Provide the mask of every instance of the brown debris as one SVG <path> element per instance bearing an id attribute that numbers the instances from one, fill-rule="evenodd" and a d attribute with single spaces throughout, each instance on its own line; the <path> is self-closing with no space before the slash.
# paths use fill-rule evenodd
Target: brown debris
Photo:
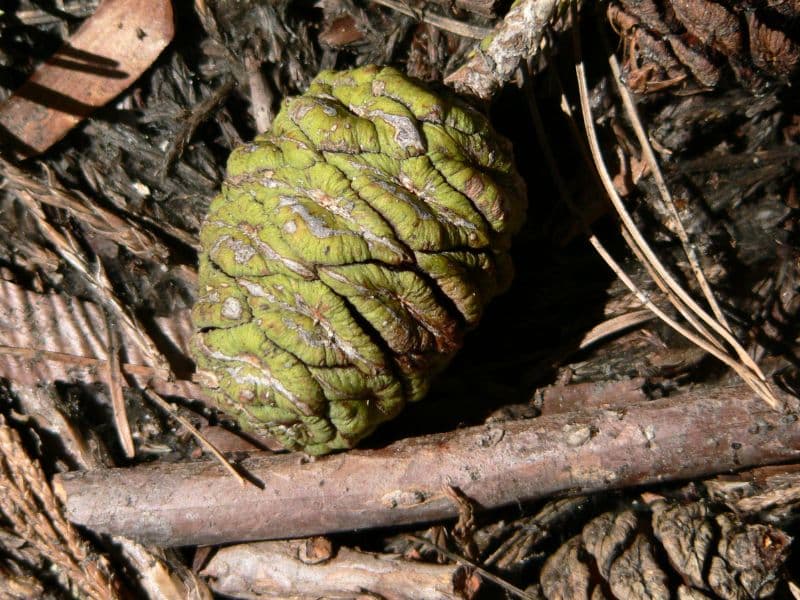
<path id="1" fill-rule="evenodd" d="M 582 532 L 582 540 L 587 552 L 593 556 L 600 574 L 605 578 L 609 578 L 612 564 L 624 548 L 628 546 L 636 531 L 638 524 L 636 515 L 631 511 L 622 511 L 618 513 L 606 513 L 590 521 L 584 528 Z"/>
<path id="2" fill-rule="evenodd" d="M 39 464 L 29 457 L 16 430 L 12 428 L 0 416 L 0 511 L 13 528 L 37 554 L 63 572 L 69 583 L 87 597 L 99 600 L 120 598 L 120 592 L 106 558 L 96 554 L 64 517 L 60 507 Z"/>
<path id="3" fill-rule="evenodd" d="M 518 68 L 520 60 L 526 60 L 538 56 L 545 36 L 552 31 L 565 5 L 558 0 L 521 0 L 513 5 L 502 22 L 489 37 L 485 38 L 472 57 L 460 68 L 445 78 L 445 82 L 461 93 L 483 99 L 490 99 L 498 88 L 511 78 Z"/>
<path id="4" fill-rule="evenodd" d="M 760 18 L 757 12 L 753 11 L 747 15 L 747 21 L 749 32 L 750 51 L 754 64 L 761 69 L 780 79 L 788 80 L 797 69 L 800 62 L 800 45 L 791 39 L 784 31 L 771 27 Z"/>
<path id="5" fill-rule="evenodd" d="M 23 157 L 41 153 L 65 136 L 67 132 L 96 108 L 107 103 L 132 84 L 153 62 L 171 40 L 174 33 L 172 8 L 170 0 L 107 0 L 81 26 L 59 52 L 46 61 L 26 83 L 0 107 L 0 130 L 17 148 Z"/>
<path id="6" fill-rule="evenodd" d="M 790 540 L 782 531 L 768 525 L 745 523 L 732 513 L 716 512 L 703 500 L 685 501 L 669 500 L 646 493 L 642 498 L 650 512 L 623 508 L 594 517 L 584 528 L 581 534 L 566 541 L 545 563 L 540 574 L 540 583 L 546 599 L 605 597 L 596 595 L 602 587 L 608 589 L 614 598 L 657 599 L 667 600 L 673 597 L 692 599 L 714 597 L 729 599 L 762 598 L 771 596 L 784 579 L 782 568 L 787 558 Z M 601 581 L 596 581 L 593 572 L 600 576 Z"/>
<path id="7" fill-rule="evenodd" d="M 320 33 L 319 38 L 320 42 L 329 46 L 340 48 L 359 42 L 364 39 L 364 33 L 359 30 L 357 23 L 352 15 L 347 14 L 336 17 L 326 24 L 324 28 Z"/>
<path id="8" fill-rule="evenodd" d="M 0 272 L 12 289 L 1 288 L 0 375 L 10 380 L 1 412 L 27 421 L 26 450 L 39 449 L 46 477 L 69 467 L 101 469 L 114 465 L 105 445 L 116 451 L 105 385 L 96 386 L 107 366 L 105 318 L 92 289 L 115 298 L 155 340 L 179 379 L 173 380 L 121 331 L 121 384 L 149 384 L 162 394 L 198 398 L 182 335 L 194 293 L 196 232 L 232 148 L 261 130 L 280 100 L 301 90 L 320 69 L 370 63 L 393 64 L 435 84 L 463 63 L 474 68 L 469 82 L 488 87 L 498 125 L 517 136 L 517 161 L 535 183 L 537 214 L 518 242 L 517 282 L 495 315 L 471 335 L 462 362 L 441 376 L 427 404 L 371 446 L 379 449 L 420 426 L 424 433 L 472 427 L 491 414 L 474 447 L 449 469 L 441 445 L 433 461 L 415 453 L 405 468 L 444 474 L 431 488 L 394 486 L 392 516 L 446 504 L 453 522 L 433 521 L 428 537 L 441 551 L 392 531 L 353 531 L 293 543 L 298 554 L 271 564 L 266 576 L 285 577 L 278 599 L 306 589 L 294 569 L 343 577 L 347 552 L 356 552 L 356 562 L 396 567 L 400 575 L 383 597 L 415 593 L 409 581 L 430 567 L 441 567 L 431 578 L 457 597 L 495 597 L 478 569 L 446 564 L 458 512 L 475 564 L 527 586 L 531 596 L 610 599 L 612 565 L 616 595 L 661 594 L 664 573 L 672 597 L 689 600 L 719 597 L 800 596 L 799 588 L 785 577 L 786 535 L 796 535 L 800 479 L 790 466 L 764 467 L 730 476 L 730 469 L 762 462 L 774 443 L 788 453 L 799 445 L 784 438 L 791 418 L 722 404 L 666 438 L 674 451 L 658 468 L 678 471 L 708 435 L 708 421 L 753 425 L 754 455 L 724 439 L 706 457 L 727 475 L 676 490 L 658 476 L 648 482 L 649 497 L 626 490 L 524 504 L 517 493 L 506 508 L 485 513 L 470 484 L 504 487 L 526 475 L 456 481 L 473 462 L 541 413 L 564 418 L 551 446 L 528 446 L 525 459 L 543 465 L 552 451 L 576 458 L 557 489 L 547 489 L 548 473 L 532 475 L 536 498 L 610 488 L 642 456 L 663 454 L 660 424 L 647 417 L 617 467 L 608 470 L 602 448 L 615 420 L 663 396 L 651 408 L 684 402 L 687 385 L 718 392 L 728 378 L 697 348 L 687 347 L 651 320 L 621 321 L 640 307 L 591 260 L 588 270 L 575 269 L 581 232 L 563 209 L 548 215 L 551 190 L 537 150 L 526 143 L 528 118 L 514 109 L 515 89 L 497 93 L 521 58 L 531 57 L 533 73 L 552 61 L 570 90 L 570 53 L 549 51 L 569 19 L 536 20 L 532 9 L 549 1 L 522 2 L 503 20 L 511 1 L 469 0 L 386 3 L 323 0 L 317 3 L 204 0 L 174 5 L 182 34 L 127 92 L 98 111 L 39 164 L 0 163 Z M 797 376 L 779 356 L 798 356 L 797 200 L 794 188 L 797 119 L 784 99 L 797 78 L 797 0 L 702 0 L 676 12 L 669 0 L 618 0 L 609 4 L 609 20 L 620 35 L 624 82 L 636 92 L 654 94 L 638 104 L 685 223 L 736 333 L 768 375 Z M 195 550 L 195 572 L 187 565 L 191 550 L 172 552 L 117 537 L 111 541 L 137 596 L 210 599 L 207 578 L 220 594 L 243 596 L 257 588 L 265 568 L 249 545 L 237 546 L 224 562 L 213 563 L 217 546 Z M 94 0 L 68 0 L 36 4 L 23 0 L 0 18 L 0 98 L 7 98 L 99 4 Z M 619 178 L 643 232 L 669 252 L 670 221 L 648 224 L 645 197 L 654 186 L 612 93 L 608 74 L 595 67 L 591 97 L 597 122 L 614 130 L 602 143 L 621 147 Z M 0 594 L 39 598 L 64 580 L 18 532 L 0 526 Z M 576 152 L 583 142 L 561 140 L 552 76 L 532 81 L 571 194 L 602 218 L 596 231 L 607 233 L 611 220 Z M 187 453 L 188 434 L 124 389 L 139 456 L 155 457 L 156 473 Z M 306 523 L 337 497 L 341 467 L 376 451 L 365 450 L 318 463 L 301 456 L 274 457 L 267 462 L 315 499 Z M 271 487 L 266 485 L 211 532 L 250 517 L 284 535 L 295 525 L 278 511 L 294 504 L 293 495 L 257 514 Z M 258 463 L 263 442 L 249 443 L 214 424 L 203 429 L 236 466 Z M 102 266 L 107 286 L 91 286 L 68 266 L 53 239 L 62 239 L 88 269 Z M 194 449 L 199 474 L 213 469 L 215 498 L 240 497 L 235 483 Z M 543 252 L 538 228 L 573 231 L 555 253 Z M 405 462 L 362 471 L 374 491 Z M 175 482 L 163 476 L 139 487 L 159 501 Z M 681 22 L 691 9 L 721 15 L 717 22 Z M 37 206 L 59 237 L 45 237 L 32 212 Z M 376 598 L 375 586 L 361 579 L 351 597 Z M 599 428 L 580 420 L 593 410 L 611 420 Z M 497 24 L 502 43 L 475 43 Z M 310 484 L 298 483 L 309 468 L 327 473 Z M 464 493 L 455 501 L 444 497 L 444 485 L 457 485 Z M 726 45 L 738 35 L 743 41 L 736 56 L 727 56 Z M 125 504 L 105 493 L 97 511 Z M 206 525 L 216 509 L 201 506 L 196 517 Z M 139 467 L 117 471 L 123 479 L 139 477 Z M 731 510 L 731 527 L 718 518 L 723 505 Z M 582 3 L 581 17 L 594 18 L 593 3 Z M 583 23 L 582 34 L 595 43 L 593 24 Z M 597 475 L 594 489 L 576 476 Z M 193 424 L 207 420 L 183 407 Z M 330 597 L 345 590 L 328 580 Z M 180 528 L 160 539 L 175 544 Z M 297 503 L 301 519 L 309 496 Z M 366 514 L 364 528 L 380 522 Z M 646 279 L 634 264 L 635 280 Z M 696 500 L 707 493 L 715 504 Z"/>
<path id="9" fill-rule="evenodd" d="M 652 0 L 620 0 L 619 4 L 611 3 L 608 9 L 609 21 L 623 39 L 625 48 L 624 77 L 631 90 L 640 93 L 648 93 L 671 87 L 682 92 L 697 91 L 681 74 L 686 68 L 701 89 L 716 88 L 725 76 L 722 68 L 726 62 L 735 78 L 748 89 L 757 92 L 763 91 L 765 82 L 761 75 L 787 82 L 800 64 L 800 50 L 793 37 L 793 20 L 786 20 L 786 16 L 798 17 L 800 9 L 792 3 L 769 3 L 747 2 L 726 4 L 713 0 L 666 0 L 659 5 Z M 782 16 L 766 18 L 777 13 Z"/>
<path id="10" fill-rule="evenodd" d="M 654 556 L 653 548 L 649 539 L 644 534 L 638 534 L 633 541 L 613 562 L 609 571 L 608 582 L 610 589 L 616 598 L 629 598 L 633 600 L 668 600 L 671 596 L 667 583 L 667 576 L 657 563 Z"/>
<path id="11" fill-rule="evenodd" d="M 708 505 L 699 502 L 684 505 L 680 504 L 673 505 L 657 504 L 653 519 L 653 532 L 663 546 L 673 567 L 683 576 L 690 585 L 700 588 L 704 586 L 704 570 L 706 557 L 714 542 L 714 530 L 708 518 L 709 514 Z"/>
<path id="12" fill-rule="evenodd" d="M 717 548 L 718 555 L 712 558 L 708 579 L 711 589 L 722 598 L 733 600 L 740 598 L 764 598 L 773 595 L 780 581 L 778 571 L 785 561 L 788 554 L 791 539 L 781 531 L 767 525 L 759 524 L 746 525 L 731 514 L 716 515 L 715 521 L 721 533 Z"/>
<path id="13" fill-rule="evenodd" d="M 743 37 L 738 19 L 721 4 L 708 0 L 670 0 L 670 6 L 683 26 L 702 43 L 713 48 L 726 55 L 735 56 L 740 53 L 743 45 Z"/>
<path id="14" fill-rule="evenodd" d="M 15 383 L 33 385 L 43 382 L 83 380 L 88 381 L 104 381 L 107 357 L 107 322 L 104 312 L 95 304 L 56 294 L 37 294 L 8 281 L 0 280 L 0 371 L 1 376 L 12 378 Z M 200 388 L 189 381 L 171 381 L 167 372 L 151 364 L 148 357 L 134 341 L 136 333 L 123 326 L 123 344 L 127 361 L 121 365 L 122 371 L 166 394 L 203 398 Z M 192 330 L 189 313 L 185 311 L 170 318 L 156 319 L 161 334 L 178 348 L 185 348 Z"/>

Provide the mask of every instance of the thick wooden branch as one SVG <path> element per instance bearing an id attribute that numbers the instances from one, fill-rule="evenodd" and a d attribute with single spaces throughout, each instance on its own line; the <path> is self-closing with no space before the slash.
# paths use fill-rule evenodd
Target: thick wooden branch
<path id="1" fill-rule="evenodd" d="M 56 477 L 56 485 L 71 520 L 99 532 L 122 535 L 158 545 L 214 544 L 245 540 L 288 538 L 339 531 L 417 523 L 456 516 L 457 508 L 444 492 L 445 486 L 456 486 L 482 507 L 489 508 L 560 494 L 581 494 L 614 488 L 705 476 L 751 466 L 768 464 L 800 458 L 800 429 L 797 399 L 785 398 L 789 412 L 773 412 L 745 386 L 692 391 L 675 397 L 618 408 L 555 414 L 528 420 L 488 424 L 447 433 L 400 441 L 378 450 L 358 450 L 313 460 L 298 454 L 251 456 L 239 463 L 261 486 L 240 487 L 216 462 L 147 465 L 142 467 L 64 473 Z"/>

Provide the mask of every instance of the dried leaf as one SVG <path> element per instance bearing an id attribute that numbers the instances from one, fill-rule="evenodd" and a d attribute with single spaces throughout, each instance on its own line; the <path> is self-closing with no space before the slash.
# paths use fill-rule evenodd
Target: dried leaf
<path id="1" fill-rule="evenodd" d="M 642 499 L 652 512 L 629 509 L 605 513 L 591 520 L 579 535 L 567 541 L 547 560 L 540 574 L 540 584 L 547 599 L 600 597 L 609 590 L 615 598 L 651 600 L 677 597 L 682 600 L 700 600 L 710 597 L 719 597 L 731 600 L 763 598 L 773 595 L 785 578 L 784 567 L 791 539 L 779 529 L 761 523 L 746 523 L 730 512 L 714 514 L 713 506 L 704 501 L 686 502 L 670 501 L 652 494 L 643 494 Z"/>
<path id="2" fill-rule="evenodd" d="M 703 503 L 698 502 L 687 505 L 677 505 L 671 506 L 666 503 L 656 503 L 653 508 L 653 531 L 664 547 L 671 563 L 692 586 L 703 587 L 703 573 L 705 561 L 714 540 L 714 533 L 709 519 L 707 506 Z"/>
<path id="3" fill-rule="evenodd" d="M 599 572 L 608 579 L 612 565 L 621 552 L 628 544 L 638 525 L 636 515 L 631 511 L 625 511 L 620 513 L 606 513 L 598 517 L 587 524 L 582 533 L 584 544 L 588 552 L 596 559 Z"/>
<path id="4" fill-rule="evenodd" d="M 589 599 L 589 592 L 590 572 L 589 568 L 580 558 L 582 543 L 580 536 L 576 536 L 561 546 L 547 561 L 541 571 L 540 581 L 545 597 L 549 600 L 574 600 Z"/>

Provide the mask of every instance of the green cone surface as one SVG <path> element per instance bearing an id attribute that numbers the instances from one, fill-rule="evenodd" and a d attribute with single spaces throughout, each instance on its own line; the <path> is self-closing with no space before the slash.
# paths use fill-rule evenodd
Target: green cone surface
<path id="1" fill-rule="evenodd" d="M 198 299 L 192 314 L 197 331 L 192 344 L 200 379 L 221 408 L 236 416 L 245 430 L 270 433 L 288 448 L 319 454 L 350 447 L 426 393 L 431 377 L 449 361 L 460 346 L 464 332 L 477 323 L 487 302 L 510 282 L 509 240 L 524 220 L 525 192 L 506 141 L 494 133 L 485 117 L 451 98 L 440 97 L 394 69 L 371 66 L 343 72 L 322 71 L 303 95 L 286 100 L 270 131 L 232 152 L 222 193 L 212 202 L 201 232 Z"/>

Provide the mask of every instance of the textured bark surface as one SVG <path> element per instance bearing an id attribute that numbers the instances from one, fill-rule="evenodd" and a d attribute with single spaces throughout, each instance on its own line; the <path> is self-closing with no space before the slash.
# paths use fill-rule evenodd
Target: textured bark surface
<path id="1" fill-rule="evenodd" d="M 208 463 L 168 464 L 61 474 L 55 478 L 70 519 L 99 532 L 119 534 L 162 545 L 212 544 L 241 540 L 294 537 L 337 531 L 416 523 L 456 516 L 457 508 L 444 491 L 444 486 L 455 486 L 478 505 L 489 508 L 564 493 L 575 494 L 712 474 L 753 465 L 784 461 L 800 456 L 800 429 L 795 412 L 777 413 L 768 409 L 748 388 L 736 387 L 692 392 L 664 400 L 632 405 L 623 409 L 561 414 L 524 421 L 494 424 L 398 442 L 379 450 L 367 450 L 309 460 L 301 455 L 253 456 L 238 464 L 259 486 L 237 487 L 220 465 Z"/>
<path id="2" fill-rule="evenodd" d="M 492 35 L 484 39 L 467 62 L 446 78 L 446 82 L 461 93 L 488 100 L 516 71 L 521 61 L 538 52 L 544 38 L 559 16 L 567 8 L 568 3 L 561 0 L 517 0 Z"/>

